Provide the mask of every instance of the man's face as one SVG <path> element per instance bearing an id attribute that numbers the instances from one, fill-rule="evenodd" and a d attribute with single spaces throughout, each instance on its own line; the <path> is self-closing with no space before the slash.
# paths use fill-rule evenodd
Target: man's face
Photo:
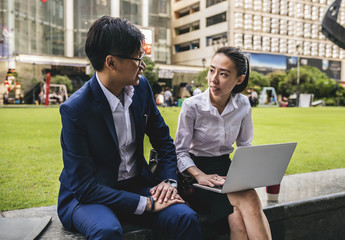
<path id="1" fill-rule="evenodd" d="M 132 85 L 137 85 L 139 84 L 139 80 L 143 71 L 146 67 L 146 65 L 144 61 L 143 62 L 144 52 L 141 48 L 139 51 L 134 53 L 130 56 L 128 56 L 114 55 L 114 57 L 118 58 L 120 64 L 118 70 L 121 80 L 120 80 L 125 86 Z"/>

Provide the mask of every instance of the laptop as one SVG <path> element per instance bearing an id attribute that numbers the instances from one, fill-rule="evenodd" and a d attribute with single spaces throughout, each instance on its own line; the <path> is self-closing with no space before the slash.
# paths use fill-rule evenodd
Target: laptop
<path id="1" fill-rule="evenodd" d="M 297 144 L 295 141 L 290 143 L 285 143 L 262 145 L 238 147 L 235 151 L 232 161 L 225 180 L 224 185 L 220 186 L 211 187 L 198 184 L 192 184 L 196 187 L 220 193 L 227 193 L 251 189 L 255 188 L 280 184 L 292 156 Z"/>

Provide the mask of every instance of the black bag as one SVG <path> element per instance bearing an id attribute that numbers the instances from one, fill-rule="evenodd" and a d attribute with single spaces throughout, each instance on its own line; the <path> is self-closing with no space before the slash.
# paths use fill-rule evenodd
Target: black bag
<path id="1" fill-rule="evenodd" d="M 149 163 L 149 167 L 152 173 L 156 176 L 156 171 L 158 163 L 158 153 L 154 150 L 156 149 L 151 149 L 150 154 Z"/>
<path id="2" fill-rule="evenodd" d="M 177 176 L 178 178 L 178 192 L 183 199 L 187 202 L 192 202 L 195 196 L 195 188 L 192 183 L 196 183 L 196 180 L 192 177 L 183 175 L 180 173 L 179 172 Z"/>

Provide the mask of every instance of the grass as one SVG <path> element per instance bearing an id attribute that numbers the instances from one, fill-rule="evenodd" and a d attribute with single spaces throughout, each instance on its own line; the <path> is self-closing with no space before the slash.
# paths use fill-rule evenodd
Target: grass
<path id="1" fill-rule="evenodd" d="M 56 204 L 57 200 L 59 184 L 58 178 L 63 166 L 62 161 L 59 135 L 61 128 L 60 117 L 57 107 L 49 108 L 0 108 L 0 167 L 0 211 L 50 205 Z M 297 141 L 298 144 L 286 174 L 291 174 L 340 168 L 345 168 L 345 158 L 343 152 L 344 147 L 343 140 L 345 133 L 345 108 L 320 107 L 320 108 L 253 108 L 254 136 L 253 145 L 262 144 Z M 175 107 L 173 108 L 160 108 L 161 113 L 170 127 L 171 135 L 174 139 L 176 130 L 178 115 L 181 108 Z M 149 156 L 150 146 L 147 137 L 145 143 L 145 156 Z"/>

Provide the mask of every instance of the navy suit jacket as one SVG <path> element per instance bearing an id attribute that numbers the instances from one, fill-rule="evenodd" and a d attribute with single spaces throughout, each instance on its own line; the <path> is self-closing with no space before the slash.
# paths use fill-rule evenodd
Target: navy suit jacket
<path id="1" fill-rule="evenodd" d="M 102 204 L 126 214 L 133 214 L 138 206 L 140 195 L 114 188 L 117 182 L 119 166 L 121 161 L 117 136 L 114 124 L 122 124 L 114 121 L 109 104 L 94 75 L 82 88 L 77 91 L 60 107 L 60 111 L 62 124 L 61 139 L 64 167 L 60 176 L 60 187 L 58 203 L 58 216 L 66 229 L 72 229 L 72 211 L 79 204 Z M 134 120 L 137 148 L 136 150 L 138 171 L 152 187 L 165 179 L 176 179 L 176 158 L 175 147 L 169 133 L 169 129 L 156 106 L 150 86 L 146 78 L 142 77 L 138 85 L 134 87 L 134 93 L 130 110 Z M 157 167 L 158 179 L 153 176 L 143 155 L 143 142 L 145 133 L 147 134 L 153 147 L 157 150 L 160 160 Z"/>

